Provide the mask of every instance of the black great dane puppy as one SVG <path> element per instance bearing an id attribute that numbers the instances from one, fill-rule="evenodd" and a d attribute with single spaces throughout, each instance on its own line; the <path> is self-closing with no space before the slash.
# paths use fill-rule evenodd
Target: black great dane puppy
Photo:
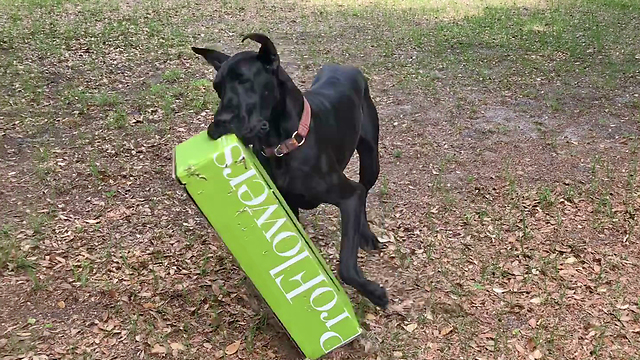
<path id="1" fill-rule="evenodd" d="M 387 308 L 388 299 L 385 289 L 375 282 L 367 280 L 357 263 L 358 249 L 369 250 L 380 249 L 380 243 L 368 226 L 365 209 L 367 193 L 376 182 L 379 174 L 379 160 L 378 149 L 379 121 L 377 111 L 370 96 L 366 77 L 355 67 L 329 65 L 322 67 L 313 82 L 311 89 L 303 94 L 280 65 L 278 53 L 272 41 L 265 35 L 253 33 L 244 37 L 262 44 L 258 52 L 246 51 L 230 56 L 215 50 L 193 47 L 193 51 L 206 59 L 217 71 L 213 85 L 220 99 L 220 104 L 208 129 L 208 134 L 213 140 L 233 132 L 246 146 L 250 145 L 296 217 L 301 209 L 312 209 L 323 203 L 333 204 L 340 209 L 342 234 L 340 254 L 339 275 L 344 282 L 353 287 L 377 306 Z M 355 150 L 360 158 L 360 182 L 350 181 L 343 173 Z"/>

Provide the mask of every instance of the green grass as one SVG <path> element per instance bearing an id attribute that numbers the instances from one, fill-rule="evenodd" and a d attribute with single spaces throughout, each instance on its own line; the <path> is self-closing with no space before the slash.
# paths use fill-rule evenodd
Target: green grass
<path id="1" fill-rule="evenodd" d="M 378 1 L 376 6 L 366 6 L 345 0 L 346 8 L 322 1 L 322 11 L 313 3 L 305 5 L 316 10 L 310 15 L 315 21 L 305 23 L 306 31 L 312 31 L 321 22 L 326 28 L 327 36 L 345 40 L 335 44 L 335 52 L 346 52 L 347 58 L 363 52 L 373 52 L 372 61 L 364 66 L 370 71 L 384 66 L 394 54 L 397 70 L 406 72 L 405 80 L 425 88 L 431 88 L 444 79 L 455 79 L 464 83 L 481 83 L 503 89 L 519 88 L 522 92 L 541 82 L 570 84 L 581 74 L 590 74 L 587 85 L 611 89 L 632 79 L 640 64 L 635 57 L 640 39 L 640 31 L 628 15 L 640 11 L 639 2 L 632 0 L 577 0 L 551 3 L 546 6 L 539 1 L 525 1 L 526 11 L 506 1 L 473 2 L 470 6 L 454 1 Z M 53 58 L 64 56 L 57 49 L 67 49 L 80 40 L 89 39 L 89 46 L 100 54 L 106 54 L 109 48 L 103 41 L 109 39 L 114 46 L 134 50 L 146 50 L 158 45 L 173 52 L 188 53 L 186 47 L 195 35 L 160 15 L 163 11 L 188 12 L 189 2 L 160 5 L 152 2 L 141 2 L 134 12 L 117 11 L 111 3 L 81 1 L 80 11 L 75 19 L 60 26 L 56 18 L 66 1 L 32 1 L 22 7 L 0 6 L 9 13 L 7 26 L 2 28 L 3 47 L 18 49 L 28 38 L 38 52 L 47 53 Z M 394 31 L 378 41 L 382 45 L 373 48 L 348 34 L 371 19 L 380 19 L 375 29 Z M 309 45 L 319 62 L 336 58 L 335 54 L 322 51 L 327 44 L 310 38 Z M 162 73 L 163 80 L 172 83 L 179 82 L 186 75 L 183 70 L 174 68 Z M 39 18 L 29 27 L 20 26 L 31 10 L 40 13 L 52 12 L 53 16 Z M 95 99 L 97 106 L 116 105 L 118 98 L 105 98 L 103 93 Z M 108 10 L 111 17 L 99 33 L 92 24 L 104 20 Z M 549 98 L 550 108 L 558 110 L 563 102 L 560 98 Z M 265 28 L 268 20 L 257 19 L 251 30 Z M 234 28 L 241 25 L 225 19 L 218 27 Z M 415 58 L 403 57 L 409 50 L 417 52 Z M 90 101 L 76 95 L 80 103 Z M 185 20 L 197 20 L 190 13 Z"/>
<path id="2" fill-rule="evenodd" d="M 10 264 L 16 259 L 19 252 L 19 248 L 17 244 L 16 240 L 13 236 L 13 232 L 11 226 L 5 224 L 0 231 L 0 269 L 3 269 Z"/>
<path id="3" fill-rule="evenodd" d="M 109 114 L 107 122 L 107 127 L 110 129 L 121 129 L 125 128 L 128 124 L 128 118 L 127 113 L 122 109 L 117 109 Z"/>

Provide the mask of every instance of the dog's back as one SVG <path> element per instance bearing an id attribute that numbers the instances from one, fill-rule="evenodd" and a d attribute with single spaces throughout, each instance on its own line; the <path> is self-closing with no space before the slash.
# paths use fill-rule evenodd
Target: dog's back
<path id="1" fill-rule="evenodd" d="M 367 87 L 367 82 L 362 72 L 358 68 L 351 66 L 335 65 L 324 65 L 319 71 L 313 81 L 310 91 L 316 93 L 321 93 L 325 96 L 338 97 L 358 95 L 364 95 L 365 88 Z"/>

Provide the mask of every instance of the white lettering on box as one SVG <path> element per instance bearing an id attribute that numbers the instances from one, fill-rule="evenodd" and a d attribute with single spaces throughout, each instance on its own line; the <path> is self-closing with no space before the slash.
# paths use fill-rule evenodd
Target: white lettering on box
<path id="1" fill-rule="evenodd" d="M 311 280 L 306 283 L 302 281 L 302 277 L 306 271 L 303 271 L 297 275 L 292 277 L 289 281 L 296 280 L 302 285 L 289 293 L 286 293 L 281 284 L 283 275 L 275 279 L 276 282 L 281 290 L 285 295 L 288 301 L 291 303 L 291 299 L 296 296 L 315 285 L 321 282 L 326 280 L 325 276 L 321 274 L 317 276 Z"/>
<path id="2" fill-rule="evenodd" d="M 285 223 L 285 218 L 281 218 L 273 220 L 267 220 L 276 209 L 279 205 L 276 204 L 268 206 L 249 209 L 252 213 L 257 210 L 267 209 L 263 215 L 258 219 L 254 220 L 258 225 L 261 229 L 263 223 L 270 223 L 275 222 L 275 224 L 268 232 L 264 233 L 269 241 L 271 241 L 271 238 L 275 232 L 279 229 L 281 225 Z"/>
<path id="3" fill-rule="evenodd" d="M 268 194 L 268 190 L 266 186 L 262 181 L 258 180 L 253 181 L 262 185 L 264 189 L 263 193 L 260 196 L 256 197 L 251 193 L 246 185 L 243 184 L 238 191 L 238 197 L 241 202 L 247 205 L 254 206 L 259 204 L 263 202 L 267 198 Z M 242 199 L 242 194 L 247 193 L 251 196 L 251 200 L 246 201 Z"/>
<path id="4" fill-rule="evenodd" d="M 341 320 L 345 318 L 346 317 L 350 317 L 350 316 L 346 310 L 344 312 L 335 318 L 330 320 L 326 320 L 327 315 L 329 314 L 325 312 L 321 314 L 320 318 L 324 321 L 325 321 L 327 328 L 330 328 Z"/>
<path id="5" fill-rule="evenodd" d="M 228 179 L 230 180 L 230 184 L 235 190 L 235 186 L 241 182 L 255 175 L 256 174 L 254 169 L 252 169 L 235 178 L 232 178 L 227 175 L 232 172 L 232 168 L 225 168 L 223 171 L 223 175 Z"/>
<path id="6" fill-rule="evenodd" d="M 286 222 L 286 216 L 274 219 L 270 218 L 278 208 L 278 204 L 264 206 L 260 206 L 268 197 L 270 190 L 252 167 L 240 175 L 231 174 L 234 168 L 230 167 L 244 158 L 243 148 L 238 144 L 228 145 L 223 151 L 213 155 L 213 159 L 216 165 L 223 168 L 222 173 L 233 189 L 237 191 L 238 199 L 244 204 L 252 207 L 247 210 L 253 217 L 255 222 L 262 231 L 268 241 L 272 243 L 273 251 L 287 260 L 269 271 L 270 275 L 291 305 L 292 299 L 306 291 L 312 289 L 322 282 L 329 282 L 323 273 L 307 281 L 301 279 L 307 271 L 303 271 L 284 282 L 295 282 L 284 287 L 297 286 L 294 290 L 288 292 L 283 289 L 283 279 L 289 275 L 283 274 L 276 278 L 278 274 L 285 272 L 291 267 L 307 257 L 311 257 L 309 251 L 303 247 L 302 240 L 298 233 L 286 230 L 279 233 L 281 228 Z M 312 308 L 320 312 L 320 319 L 328 329 L 319 339 L 320 345 L 325 353 L 339 347 L 357 336 L 359 332 L 346 339 L 330 328 L 343 320 L 351 317 L 344 307 L 335 308 L 338 301 L 338 295 L 334 289 L 327 286 L 315 288 L 311 294 L 309 302 Z M 261 194 L 256 197 L 250 189 L 248 181 L 254 176 L 259 178 L 250 181 L 261 183 L 262 187 Z M 325 343 L 330 339 L 338 338 L 340 343 L 327 349 Z M 283 251 L 282 246 L 287 247 L 287 239 L 293 240 L 289 250 Z M 333 314 L 339 311 L 343 311 L 333 318 L 329 318 L 329 311 Z M 330 301 L 327 296 L 321 296 L 326 293 L 331 293 Z M 268 224 L 266 233 L 263 224 Z M 259 217 L 257 211 L 264 211 Z M 220 156 L 224 154 L 223 161 Z M 236 185 L 241 185 L 237 190 Z"/>
<path id="7" fill-rule="evenodd" d="M 243 155 L 242 149 L 239 144 L 232 144 L 224 149 L 223 151 L 225 158 L 225 162 L 221 164 L 217 161 L 218 155 L 222 154 L 221 153 L 217 153 L 213 155 L 213 159 L 215 164 L 219 167 L 226 167 L 230 165 L 234 162 L 235 162 L 239 161 L 244 158 L 244 153 Z M 237 148 L 239 151 L 238 158 L 234 160 L 233 158 L 232 151 L 233 148 Z"/>
<path id="8" fill-rule="evenodd" d="M 322 348 L 325 353 L 333 349 L 333 348 L 328 350 L 325 348 L 324 343 L 329 339 L 333 337 L 337 337 L 339 338 L 341 343 L 338 346 L 343 344 L 344 342 L 343 338 L 338 334 L 334 332 L 330 331 L 323 334 L 320 339 L 320 344 Z"/>
<path id="9" fill-rule="evenodd" d="M 279 272 L 294 264 L 300 260 L 305 257 L 308 257 L 309 255 L 308 251 L 305 249 L 304 251 L 293 258 L 288 260 L 284 263 L 275 268 L 270 271 L 270 275 L 273 277 Z"/>
<path id="10" fill-rule="evenodd" d="M 273 241 L 273 248 L 274 252 L 281 256 L 289 257 L 295 255 L 299 251 L 302 246 L 299 236 L 295 233 L 288 231 L 286 231 L 279 234 Z M 279 252 L 276 248 L 277 244 L 284 239 L 289 237 L 294 237 L 298 240 L 296 244 L 291 250 L 284 252 Z"/>
<path id="11" fill-rule="evenodd" d="M 334 290 L 328 287 L 322 287 L 322 288 L 315 289 L 310 298 L 310 303 L 313 308 L 319 311 L 327 311 L 329 310 L 336 304 L 337 300 L 337 295 Z M 327 292 L 330 291 L 333 293 L 333 300 L 329 302 L 329 303 L 325 305 L 320 307 L 316 307 L 314 304 L 314 300 L 315 298 L 323 293 Z"/>

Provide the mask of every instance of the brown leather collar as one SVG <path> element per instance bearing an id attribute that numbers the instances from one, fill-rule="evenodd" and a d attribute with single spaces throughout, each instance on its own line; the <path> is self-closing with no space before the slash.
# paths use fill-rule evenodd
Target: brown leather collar
<path id="1" fill-rule="evenodd" d="M 298 130 L 294 132 L 291 137 L 285 140 L 275 147 L 268 148 L 264 148 L 262 152 L 265 156 L 271 157 L 273 156 L 280 157 L 294 150 L 303 144 L 305 141 L 309 131 L 311 118 L 311 109 L 307 100 L 303 95 L 303 102 L 304 104 L 303 111 L 299 125 Z"/>

